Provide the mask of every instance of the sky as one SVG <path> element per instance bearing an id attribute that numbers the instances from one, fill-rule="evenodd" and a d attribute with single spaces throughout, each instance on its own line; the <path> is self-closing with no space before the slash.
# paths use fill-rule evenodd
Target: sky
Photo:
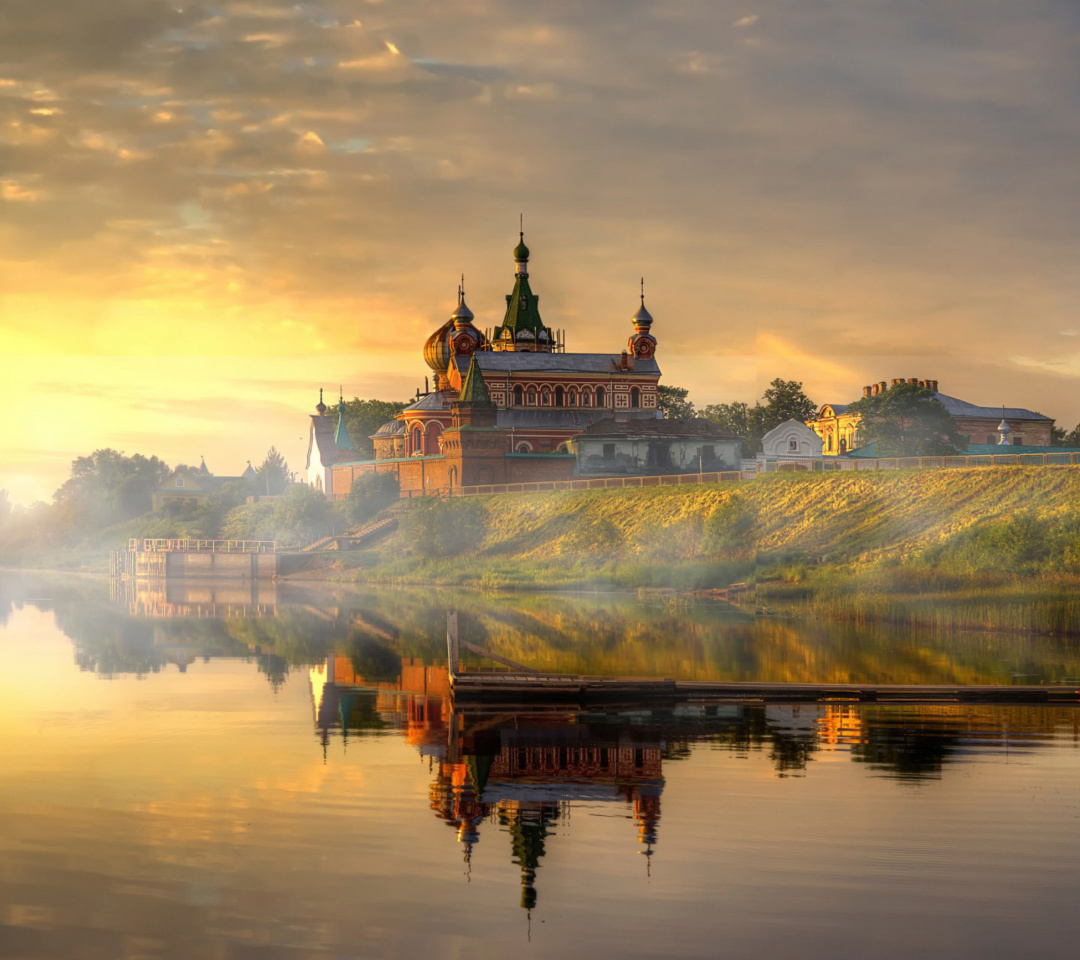
<path id="1" fill-rule="evenodd" d="M 939 380 L 942 392 L 981 404 L 1031 407 L 1070 429 L 1080 420 L 1080 163 L 1080 6 L 1073 0 L 554 0 L 427 0 L 188 3 L 184 0 L 6 0 L 0 7 L 0 360 L 0 483 L 18 503 L 50 498 L 75 457 L 106 446 L 235 475 L 275 444 L 295 469 L 304 465 L 308 418 L 320 387 L 363 398 L 408 399 L 423 382 L 422 342 L 452 311 L 460 274 L 479 327 L 498 324 L 511 286 L 519 214 L 532 252 L 531 279 L 546 324 L 565 329 L 570 351 L 618 352 L 626 344 L 642 275 L 665 383 L 687 387 L 698 404 L 756 400 L 773 377 L 800 380 L 815 403 L 853 401 L 864 384 L 903 376 Z"/>

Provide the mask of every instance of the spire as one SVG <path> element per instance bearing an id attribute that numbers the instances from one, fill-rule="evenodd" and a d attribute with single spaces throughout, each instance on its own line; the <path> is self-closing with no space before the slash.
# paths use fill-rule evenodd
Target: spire
<path id="1" fill-rule="evenodd" d="M 321 416 L 325 416 L 328 408 L 323 399 L 323 388 L 320 388 L 319 402 L 316 406 L 317 413 Z"/>
<path id="2" fill-rule="evenodd" d="M 529 283 L 528 263 L 530 252 L 524 242 L 522 229 L 519 233 L 519 244 L 514 248 L 515 270 L 515 282 L 513 292 L 507 296 L 507 307 L 502 325 L 494 330 L 491 345 L 491 349 L 507 351 L 552 352 L 556 344 L 552 330 L 544 325 L 538 310 L 538 297 L 532 293 Z"/>
<path id="3" fill-rule="evenodd" d="M 340 450 L 355 451 L 355 447 L 352 442 L 347 430 L 346 423 L 346 408 L 342 393 L 339 386 L 338 422 L 335 435 L 335 445 Z"/>
<path id="4" fill-rule="evenodd" d="M 459 403 L 490 403 L 490 397 L 482 374 L 479 369 L 475 356 L 472 357 L 459 397 Z"/>
<path id="5" fill-rule="evenodd" d="M 205 463 L 205 459 L 201 457 L 201 461 L 199 471 L 200 476 L 206 477 L 211 475 Z"/>
<path id="6" fill-rule="evenodd" d="M 515 263 L 515 272 L 517 276 L 528 276 L 528 262 L 530 255 L 529 248 L 525 245 L 523 237 L 523 215 L 519 215 L 519 242 L 513 252 Z"/>

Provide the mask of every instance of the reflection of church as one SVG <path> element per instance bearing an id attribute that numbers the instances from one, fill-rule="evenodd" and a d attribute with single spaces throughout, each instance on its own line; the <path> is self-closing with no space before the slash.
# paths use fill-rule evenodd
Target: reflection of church
<path id="1" fill-rule="evenodd" d="M 521 906 L 529 910 L 537 903 L 536 876 L 551 831 L 566 815 L 570 804 L 629 804 L 642 854 L 650 857 L 656 844 L 663 784 L 662 763 L 665 747 L 660 738 L 623 727 L 607 729 L 577 722 L 576 716 L 514 717 L 496 726 L 482 719 L 470 728 L 467 716 L 457 715 L 453 718 L 447 752 L 430 787 L 430 803 L 435 814 L 455 829 L 468 863 L 484 822 L 496 824 L 509 834 L 513 859 L 521 871 Z"/>

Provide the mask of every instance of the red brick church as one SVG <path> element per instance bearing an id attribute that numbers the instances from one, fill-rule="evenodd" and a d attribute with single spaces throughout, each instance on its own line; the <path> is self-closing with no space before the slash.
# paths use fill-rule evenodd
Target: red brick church
<path id="1" fill-rule="evenodd" d="M 325 491 L 336 498 L 346 497 L 355 478 L 372 473 L 396 473 L 403 495 L 444 492 L 463 485 L 523 482 L 571 478 L 576 460 L 566 442 L 602 420 L 659 419 L 657 388 L 660 372 L 655 358 L 656 340 L 651 331 L 653 319 L 645 306 L 643 290 L 625 349 L 615 353 L 567 353 L 564 333 L 543 323 L 538 298 L 530 286 L 529 252 L 522 235 L 513 252 L 516 273 L 502 323 L 491 332 L 478 329 L 460 287 L 456 310 L 424 343 L 423 358 L 433 374 L 434 388 L 373 434 L 374 460 L 357 460 L 345 433 L 345 445 L 335 442 L 343 432 L 332 428 L 324 405 L 312 419 L 308 481 L 317 473 Z"/>

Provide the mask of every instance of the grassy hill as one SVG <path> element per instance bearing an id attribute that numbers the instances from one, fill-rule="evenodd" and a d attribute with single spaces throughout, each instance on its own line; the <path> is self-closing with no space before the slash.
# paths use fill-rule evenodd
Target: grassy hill
<path id="1" fill-rule="evenodd" d="M 830 616 L 1008 628 L 1080 633 L 1080 603 L 1070 600 L 1080 586 L 1080 467 L 1021 467 L 989 469 L 773 476 L 738 484 L 496 496 L 447 501 L 419 501 L 404 505 L 399 531 L 377 548 L 339 561 L 357 579 L 475 585 L 483 587 L 624 587 L 719 588 L 736 581 L 758 581 L 757 604 L 798 603 Z"/>

